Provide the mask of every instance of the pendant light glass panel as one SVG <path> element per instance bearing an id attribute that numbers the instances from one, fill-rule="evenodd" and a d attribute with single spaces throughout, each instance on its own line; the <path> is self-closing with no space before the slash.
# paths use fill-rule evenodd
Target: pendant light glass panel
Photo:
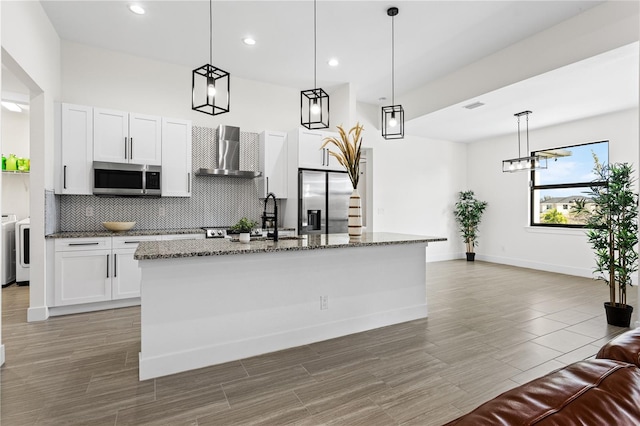
<path id="1" fill-rule="evenodd" d="M 216 115 L 229 112 L 230 108 L 230 74 L 209 64 L 207 64 L 192 71 L 192 109 L 211 115 Z"/>
<path id="2" fill-rule="evenodd" d="M 394 105 L 392 106 L 388 106 L 382 107 L 382 136 L 386 139 L 402 139 L 404 136 L 404 111 L 401 105 Z"/>
<path id="3" fill-rule="evenodd" d="M 329 127 L 329 96 L 323 89 L 319 88 L 317 89 L 305 90 L 301 92 L 301 124 L 308 129 L 321 129 Z"/>

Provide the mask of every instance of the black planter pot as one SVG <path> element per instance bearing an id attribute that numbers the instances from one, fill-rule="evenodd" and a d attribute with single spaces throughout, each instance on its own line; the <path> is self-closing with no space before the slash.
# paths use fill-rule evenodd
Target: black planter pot
<path id="1" fill-rule="evenodd" d="M 466 252 L 466 260 L 471 262 L 475 260 L 475 252 Z"/>
<path id="2" fill-rule="evenodd" d="M 623 308 L 617 304 L 613 305 L 609 302 L 604 302 L 604 306 L 606 313 L 607 323 L 615 326 L 628 328 L 630 326 L 630 322 L 633 310 L 633 306 L 627 305 Z"/>

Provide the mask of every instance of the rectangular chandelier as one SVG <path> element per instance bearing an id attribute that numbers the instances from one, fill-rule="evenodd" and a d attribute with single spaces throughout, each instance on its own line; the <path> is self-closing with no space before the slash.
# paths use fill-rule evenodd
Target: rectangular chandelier
<path id="1" fill-rule="evenodd" d="M 502 172 L 516 172 L 529 170 L 534 169 L 547 169 L 547 158 L 539 155 L 524 157 L 506 160 L 503 160 L 502 165 Z"/>
<path id="2" fill-rule="evenodd" d="M 230 74 L 210 64 L 206 64 L 192 71 L 192 109 L 201 112 L 211 115 L 216 115 L 229 112 L 230 108 Z"/>

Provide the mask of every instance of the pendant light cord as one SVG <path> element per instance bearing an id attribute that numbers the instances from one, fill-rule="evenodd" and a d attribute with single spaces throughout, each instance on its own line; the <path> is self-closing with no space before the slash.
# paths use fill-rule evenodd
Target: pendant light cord
<path id="1" fill-rule="evenodd" d="M 392 16 L 392 105 L 395 105 L 395 36 L 394 38 L 395 31 L 394 24 L 395 20 L 395 16 Z"/>
<path id="2" fill-rule="evenodd" d="M 316 6 L 316 0 L 314 0 L 314 89 L 318 88 L 317 87 L 317 35 L 317 31 L 316 26 L 317 18 L 316 13 L 317 15 Z"/>
<path id="3" fill-rule="evenodd" d="M 531 154 L 529 146 L 529 134 L 528 115 L 529 115 L 527 112 L 526 117 L 526 131 L 527 147 L 527 151 L 526 155 L 528 156 L 532 155 Z"/>
<path id="4" fill-rule="evenodd" d="M 522 158 L 521 153 L 521 139 L 520 120 L 520 115 L 517 116 L 518 130 L 518 158 Z"/>
<path id="5" fill-rule="evenodd" d="M 209 10 L 210 26 L 210 39 L 209 37 L 210 44 L 209 55 L 210 53 L 209 63 L 211 66 L 212 62 L 212 0 L 210 0 Z"/>

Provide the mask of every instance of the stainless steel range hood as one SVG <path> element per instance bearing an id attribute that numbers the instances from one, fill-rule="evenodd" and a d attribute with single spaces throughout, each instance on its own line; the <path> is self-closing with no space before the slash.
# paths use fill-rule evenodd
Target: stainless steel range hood
<path id="1" fill-rule="evenodd" d="M 259 177 L 263 174 L 258 171 L 247 171 L 239 170 L 240 144 L 240 127 L 220 125 L 218 128 L 218 144 L 217 155 L 218 161 L 217 168 L 212 169 L 206 168 L 200 168 L 195 175 L 202 176 L 231 177 L 246 178 L 250 179 Z"/>

